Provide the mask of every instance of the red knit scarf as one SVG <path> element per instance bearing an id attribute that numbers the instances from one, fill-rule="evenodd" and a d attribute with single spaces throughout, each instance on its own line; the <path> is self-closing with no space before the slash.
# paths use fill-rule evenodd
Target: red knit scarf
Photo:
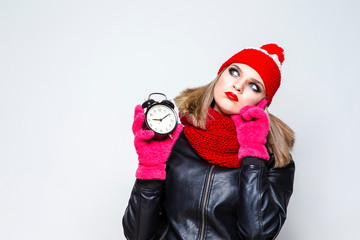
<path id="1" fill-rule="evenodd" d="M 239 146 L 236 133 L 235 126 L 231 118 L 229 118 L 223 115 L 209 107 L 206 126 L 206 130 L 195 127 L 186 121 L 184 121 L 184 132 L 190 144 L 200 156 L 208 162 L 220 166 L 231 168 L 236 168 L 240 167 L 238 156 Z"/>

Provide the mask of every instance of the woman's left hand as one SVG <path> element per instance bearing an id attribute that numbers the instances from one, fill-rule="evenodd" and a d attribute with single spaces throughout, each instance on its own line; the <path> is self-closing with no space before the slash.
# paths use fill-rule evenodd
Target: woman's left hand
<path id="1" fill-rule="evenodd" d="M 265 145 L 267 141 L 267 137 L 269 130 L 269 121 L 267 115 L 264 110 L 267 103 L 267 99 L 264 99 L 255 106 L 246 106 L 241 109 L 238 115 L 232 115 L 231 117 L 235 124 L 237 134 L 237 138 L 240 146 L 238 157 L 240 162 L 244 157 L 248 156 L 261 158 L 265 160 L 269 160 L 269 155 Z"/>

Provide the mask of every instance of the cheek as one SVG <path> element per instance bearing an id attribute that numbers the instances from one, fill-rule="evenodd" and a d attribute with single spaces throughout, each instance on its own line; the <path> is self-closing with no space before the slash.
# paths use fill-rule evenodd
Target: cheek
<path id="1" fill-rule="evenodd" d="M 263 93 L 256 93 L 250 90 L 249 91 L 245 91 L 242 96 L 242 101 L 241 101 L 243 106 L 252 105 L 257 105 L 261 100 L 265 98 L 265 94 Z"/>
<path id="2" fill-rule="evenodd" d="M 228 81 L 227 81 L 225 77 L 220 77 L 218 81 L 217 81 L 215 85 L 215 89 L 222 89 L 226 87 Z"/>
<path id="3" fill-rule="evenodd" d="M 224 93 L 224 89 L 226 88 L 226 84 L 225 84 L 226 82 L 222 79 L 220 78 L 216 84 L 215 83 L 214 90 L 214 97 L 215 99 L 219 97 Z"/>

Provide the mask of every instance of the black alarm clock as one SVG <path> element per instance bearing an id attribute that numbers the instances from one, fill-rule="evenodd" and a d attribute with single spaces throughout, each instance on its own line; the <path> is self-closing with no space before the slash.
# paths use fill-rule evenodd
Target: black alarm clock
<path id="1" fill-rule="evenodd" d="M 174 109 L 174 104 L 168 100 L 165 94 L 161 93 L 151 93 L 146 101 L 142 105 L 143 108 L 146 109 L 145 115 L 144 128 L 149 129 L 155 132 L 155 136 L 154 139 L 162 139 L 169 135 L 172 139 L 171 133 L 176 129 L 178 122 L 178 118 L 175 110 Z M 153 95 L 161 95 L 165 97 L 165 100 L 158 102 L 150 98 Z"/>

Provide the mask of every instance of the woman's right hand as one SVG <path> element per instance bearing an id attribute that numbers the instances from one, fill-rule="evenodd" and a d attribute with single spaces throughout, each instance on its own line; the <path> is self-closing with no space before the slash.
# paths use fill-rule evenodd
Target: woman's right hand
<path id="1" fill-rule="evenodd" d="M 145 116 L 144 111 L 141 105 L 137 105 L 135 108 L 134 121 L 132 126 L 132 130 L 135 136 L 134 143 L 136 151 L 138 155 L 139 164 L 136 173 L 136 177 L 140 179 L 156 179 L 163 180 L 166 178 L 166 174 L 165 170 L 166 166 L 166 162 L 170 155 L 172 148 L 180 134 L 183 128 L 182 124 L 178 124 L 175 130 L 172 134 L 172 138 L 168 137 L 163 140 L 152 140 L 155 134 L 152 130 L 144 130 L 143 128 Z"/>

